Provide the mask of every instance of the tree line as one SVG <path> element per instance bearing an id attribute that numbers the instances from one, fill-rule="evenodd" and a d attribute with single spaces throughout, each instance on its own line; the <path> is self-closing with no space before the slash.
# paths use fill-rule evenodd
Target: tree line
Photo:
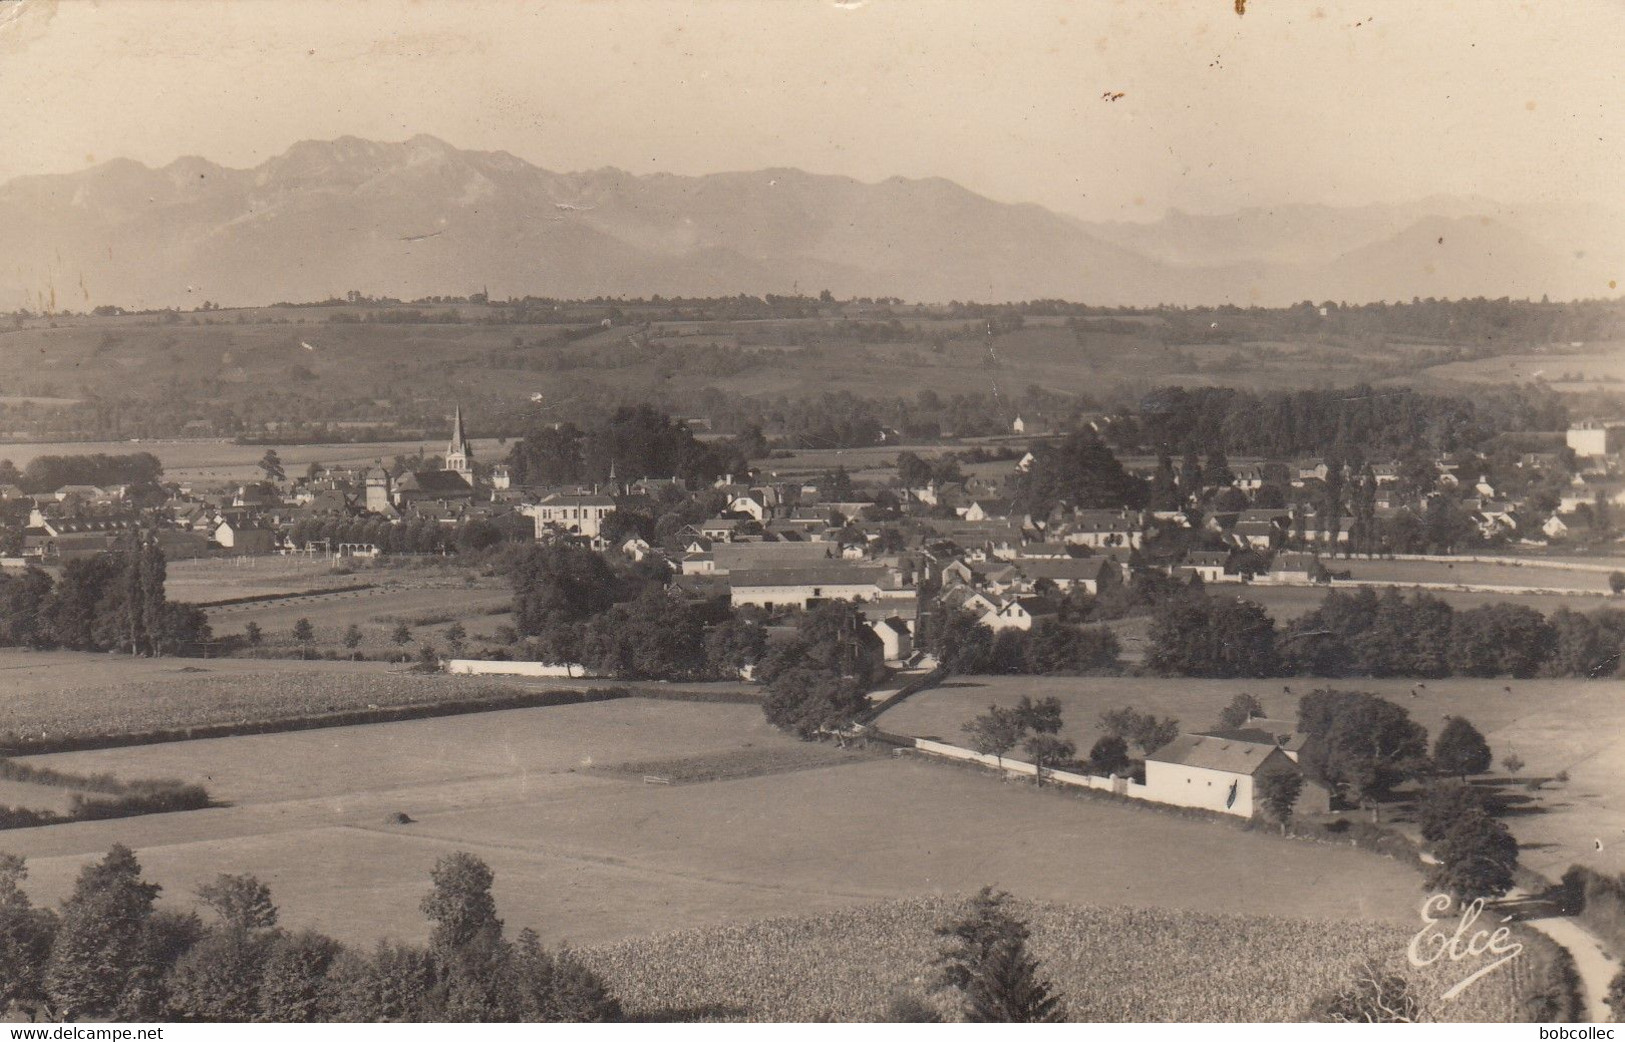
<path id="1" fill-rule="evenodd" d="M 187 654 L 212 637 L 206 612 L 194 605 L 169 601 L 164 592 L 166 565 L 162 549 L 149 537 L 132 537 L 119 549 L 67 562 L 58 580 L 32 565 L 19 575 L 0 575 L 0 646 L 22 646 L 40 649 L 60 648 L 83 651 L 120 651 L 142 655 Z"/>
<path id="2" fill-rule="evenodd" d="M 1367 586 L 1351 592 L 1331 590 L 1318 608 L 1280 627 L 1262 607 L 1238 597 L 1212 596 L 1194 588 L 1161 603 L 1153 613 L 1146 667 L 1161 674 L 1209 677 L 1356 676 L 1439 678 L 1451 676 L 1532 678 L 1538 676 L 1594 678 L 1618 674 L 1625 641 L 1625 611 L 1605 607 L 1585 614 L 1562 607 L 1548 618 L 1529 606 L 1505 602 L 1458 610 L 1444 600 L 1420 591 L 1407 597 L 1392 588 L 1379 594 Z"/>
<path id="3" fill-rule="evenodd" d="M 9 459 L 0 460 L 0 484 L 17 484 L 27 494 L 51 492 L 68 485 L 155 485 L 163 473 L 162 462 L 153 454 L 146 451 L 128 454 L 112 455 L 102 453 L 71 455 L 45 455 L 36 457 L 19 470 Z"/>
<path id="4" fill-rule="evenodd" d="M 28 873 L 23 858 L 0 853 L 0 1012 L 14 1004 L 41 1020 L 81 1020 L 304 1023 L 323 1022 L 595 1022 L 620 1019 L 622 1009 L 601 978 L 566 951 L 549 951 L 529 929 L 508 939 L 490 891 L 494 875 L 482 860 L 461 851 L 440 857 L 420 908 L 434 927 L 426 947 L 383 941 L 370 950 L 352 948 L 313 930 L 284 930 L 268 887 L 250 875 L 222 875 L 196 892 L 208 915 L 154 907 L 161 887 L 144 880 L 135 854 L 116 844 L 103 859 L 85 866 L 59 910 L 34 907 L 20 885 Z"/>

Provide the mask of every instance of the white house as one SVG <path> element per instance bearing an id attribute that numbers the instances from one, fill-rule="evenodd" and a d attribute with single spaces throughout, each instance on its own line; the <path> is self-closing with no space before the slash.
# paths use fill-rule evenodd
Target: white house
<path id="1" fill-rule="evenodd" d="M 235 550 L 241 553 L 269 553 L 274 549 L 276 542 L 276 532 L 269 524 L 257 519 L 223 519 L 214 531 L 213 539 L 221 547 Z"/>
<path id="2" fill-rule="evenodd" d="M 1203 580 L 1204 584 L 1226 581 L 1226 567 L 1230 553 L 1222 551 L 1196 550 L 1189 553 L 1184 565 Z"/>
<path id="3" fill-rule="evenodd" d="M 913 652 L 913 634 L 909 621 L 896 616 L 870 622 L 869 627 L 881 641 L 884 659 L 888 661 L 901 661 L 909 657 Z"/>
<path id="4" fill-rule="evenodd" d="M 1184 734 L 1147 757 L 1145 765 L 1145 798 L 1172 805 L 1197 808 L 1251 818 L 1255 812 L 1255 782 L 1264 769 L 1298 770 L 1296 764 L 1275 744 L 1196 734 Z"/>
<path id="5" fill-rule="evenodd" d="M 1137 521 L 1124 512 L 1106 511 L 1080 511 L 1074 520 L 1069 524 L 1064 539 L 1069 543 L 1097 548 L 1118 547 L 1139 548 L 1141 541 L 1141 532 Z"/>
<path id="6" fill-rule="evenodd" d="M 555 493 L 544 498 L 540 503 L 524 505 L 520 511 L 534 518 L 536 539 L 542 539 L 552 530 L 594 538 L 599 537 L 604 518 L 615 510 L 615 502 L 610 496 L 595 494 L 571 494 Z"/>
<path id="7" fill-rule="evenodd" d="M 1008 629 L 1030 631 L 1039 621 L 1057 616 L 1058 608 L 1038 598 L 1021 598 L 1004 603 L 981 617 L 980 622 L 996 632 Z"/>
<path id="8" fill-rule="evenodd" d="M 733 498 L 727 508 L 727 512 L 746 515 L 759 523 L 771 517 L 771 513 L 765 504 L 755 495 L 746 495 Z"/>

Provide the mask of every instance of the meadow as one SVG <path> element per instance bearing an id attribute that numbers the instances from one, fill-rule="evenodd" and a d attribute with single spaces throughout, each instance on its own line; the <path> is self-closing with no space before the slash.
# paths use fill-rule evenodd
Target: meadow
<path id="1" fill-rule="evenodd" d="M 1063 705 L 1064 734 L 1085 753 L 1100 736 L 1099 713 L 1126 705 L 1179 720 L 1185 729 L 1217 727 L 1219 711 L 1237 694 L 1247 691 L 1260 699 L 1270 717 L 1296 719 L 1297 698 L 1318 687 L 1369 691 L 1399 703 L 1433 734 L 1447 715 L 1466 716 L 1485 734 L 1498 761 L 1493 774 L 1507 778 L 1499 759 L 1514 752 L 1525 764 L 1516 780 L 1544 779 L 1543 787 L 1509 824 L 1523 845 L 1521 863 L 1554 878 L 1575 862 L 1613 873 L 1625 871 L 1625 739 L 1625 681 L 1557 679 L 1526 680 L 1459 678 L 1425 681 L 1375 678 L 1258 680 L 1214 680 L 1144 677 L 1085 678 L 1035 677 L 954 677 L 945 686 L 920 693 L 884 715 L 877 724 L 885 730 L 912 736 L 934 736 L 963 745 L 962 725 L 992 704 L 1013 705 L 1022 695 L 1058 697 Z M 1551 780 L 1566 771 L 1568 783 Z"/>
<path id="2" fill-rule="evenodd" d="M 1556 593 L 1534 594 L 1491 593 L 1450 590 L 1427 590 L 1428 594 L 1443 600 L 1459 611 L 1492 604 L 1509 603 L 1529 607 L 1547 615 L 1561 608 L 1585 612 L 1604 607 L 1619 606 L 1617 601 L 1606 597 Z M 1209 587 L 1209 592 L 1222 593 L 1232 592 L 1266 608 L 1277 621 L 1284 622 L 1317 609 L 1325 599 L 1326 587 L 1253 585 L 1248 586 L 1218 585 Z M 1340 583 L 1336 586 L 1347 591 L 1360 586 L 1357 579 L 1347 584 Z M 1401 594 L 1408 597 L 1412 591 L 1401 588 Z M 1341 561 L 1334 567 L 1342 568 Z"/>
<path id="3" fill-rule="evenodd" d="M 915 758 L 848 754 L 828 746 L 808 747 L 770 729 L 756 707 L 633 699 L 283 734 L 249 736 L 25 758 L 57 769 L 139 776 L 161 765 L 165 775 L 204 782 L 226 805 L 201 811 L 7 832 L 0 847 L 29 857 L 29 891 L 40 901 L 65 896 L 79 867 L 117 841 L 133 846 L 167 902 L 189 907 L 194 889 L 220 872 L 253 872 L 271 884 L 287 926 L 314 926 L 361 945 L 387 935 L 422 941 L 427 928 L 416 908 L 434 859 L 450 850 L 470 850 L 489 861 L 497 874 L 496 897 L 511 930 L 533 927 L 552 943 L 599 944 L 673 930 L 840 909 L 885 899 L 969 893 L 990 882 L 1032 899 L 1217 913 L 1410 922 L 1422 894 L 1413 868 L 1362 850 L 1296 840 L 1057 792 Z M 656 764 L 677 783 L 648 785 L 641 777 Z M 797 759 L 795 771 L 781 770 L 777 751 Z"/>
<path id="4" fill-rule="evenodd" d="M 472 587 L 451 581 L 408 585 L 393 580 L 374 589 L 313 594 L 268 601 L 209 608 L 210 622 L 216 637 L 244 633 L 250 621 L 259 626 L 264 635 L 262 649 L 268 653 L 298 655 L 300 646 L 291 633 L 299 619 L 308 619 L 314 632 L 313 650 L 319 655 L 332 650 L 345 657 L 350 651 L 341 644 L 345 631 L 352 623 L 361 629 L 363 640 L 357 650 L 370 659 L 411 654 L 425 644 L 433 644 L 442 654 L 447 651 L 446 631 L 454 622 L 464 625 L 470 647 L 499 644 L 494 638 L 496 626 L 511 624 L 512 593 L 504 583 Z M 394 627 L 405 622 L 414 640 L 403 648 L 392 641 Z M 370 580 L 370 575 L 349 576 L 350 582 Z"/>
<path id="5" fill-rule="evenodd" d="M 1248 917 L 1141 909 L 1085 907 L 1017 901 L 1012 909 L 1030 922 L 1032 951 L 1065 1003 L 1068 1020 L 1109 1022 L 1280 1022 L 1300 1019 L 1316 997 L 1339 988 L 1365 963 L 1407 976 L 1428 1020 L 1504 1022 L 1518 1019 L 1519 997 L 1537 977 L 1529 963 L 1516 961 L 1446 1003 L 1437 997 L 1455 982 L 1436 965 L 1419 971 L 1403 964 L 1408 928 L 1373 922 L 1330 923 L 1270 916 Z M 782 1022 L 876 1020 L 901 995 L 925 1000 L 946 1016 L 952 1014 L 952 995 L 928 992 L 934 972 L 930 962 L 942 945 L 934 930 L 960 910 L 955 900 L 934 898 L 888 902 L 816 916 L 802 916 L 671 933 L 577 952 L 605 975 L 634 1018 Z"/>

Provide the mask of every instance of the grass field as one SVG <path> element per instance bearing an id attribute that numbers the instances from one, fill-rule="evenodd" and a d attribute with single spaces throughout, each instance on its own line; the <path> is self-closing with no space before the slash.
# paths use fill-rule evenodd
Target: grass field
<path id="1" fill-rule="evenodd" d="M 209 618 L 216 637 L 243 633 L 250 621 L 262 627 L 265 647 L 296 653 L 298 646 L 291 633 L 298 619 L 308 619 L 313 626 L 317 654 L 331 649 L 347 655 L 341 639 L 349 624 L 360 627 L 364 639 L 358 650 L 369 658 L 399 656 L 403 650 L 391 640 L 396 624 L 406 621 L 415 641 L 404 649 L 409 654 L 425 643 L 433 643 L 442 654 L 448 651 L 444 633 L 454 623 L 461 623 L 467 632 L 471 649 L 497 642 L 477 637 L 493 638 L 495 627 L 512 621 L 508 612 L 514 596 L 504 583 L 470 588 L 458 582 L 407 587 L 394 583 L 374 589 L 295 597 L 281 600 L 209 608 Z"/>
<path id="2" fill-rule="evenodd" d="M 1625 344 L 1604 341 L 1586 344 L 1579 348 L 1554 348 L 1547 352 L 1511 354 L 1463 362 L 1452 362 L 1424 370 L 1424 376 L 1461 382 L 1480 383 L 1521 383 L 1537 379 L 1563 390 L 1616 390 L 1614 386 L 1625 380 Z"/>
<path id="3" fill-rule="evenodd" d="M 1516 594 L 1428 590 L 1429 594 L 1447 602 L 1458 611 L 1490 604 L 1511 603 L 1529 607 L 1548 615 L 1562 607 L 1584 612 L 1621 604 L 1615 599 L 1571 594 Z M 1253 584 L 1246 587 L 1226 585 L 1209 586 L 1209 592 L 1218 593 L 1231 591 L 1266 608 L 1277 621 L 1285 622 L 1319 608 L 1327 591 L 1322 587 L 1286 587 Z M 1338 584 L 1339 589 L 1352 590 L 1360 585 L 1357 580 L 1348 584 Z M 1401 590 L 1402 595 L 1409 596 L 1411 591 Z"/>
<path id="4" fill-rule="evenodd" d="M 297 592 L 376 581 L 381 574 L 346 560 L 345 567 L 336 572 L 332 561 L 324 557 L 268 555 L 242 555 L 167 561 L 165 589 L 169 599 L 195 603 Z"/>
<path id="5" fill-rule="evenodd" d="M 1013 909 L 1031 923 L 1031 949 L 1074 1021 L 1233 1022 L 1288 1021 L 1299 1019 L 1317 996 L 1341 987 L 1367 961 L 1408 977 L 1430 1020 L 1504 1022 L 1517 1019 L 1517 995 L 1535 974 L 1527 962 L 1517 961 L 1446 1003 L 1436 998 L 1455 982 L 1438 965 L 1419 972 L 1402 963 L 1408 930 L 1391 924 L 1352 922 L 1329 927 L 1326 922 L 1018 902 Z M 941 942 L 933 930 L 960 911 L 956 900 L 932 899 L 881 903 L 815 917 L 785 918 L 728 927 L 686 931 L 584 950 L 582 956 L 603 972 L 634 1018 L 742 1020 L 776 1022 L 875 1020 L 898 995 L 924 998 Z M 951 1013 L 951 996 L 940 993 L 928 999 L 940 1013 Z"/>
<path id="6" fill-rule="evenodd" d="M 269 448 L 275 448 L 289 477 L 302 473 L 311 461 L 330 466 L 364 467 L 381 458 L 387 461 L 397 455 L 445 451 L 442 440 L 286 445 L 240 445 L 227 441 L 155 440 L 111 442 L 0 442 L 0 459 L 9 459 L 20 469 L 39 456 L 58 455 L 153 453 L 163 462 L 165 480 L 209 484 L 242 483 L 264 477 L 257 465 Z M 483 459 L 497 459 L 506 453 L 495 439 L 473 439 L 474 451 Z"/>
<path id="7" fill-rule="evenodd" d="M 881 727 L 897 733 L 962 742 L 961 726 L 992 703 L 1011 705 L 1023 695 L 1059 697 L 1063 704 L 1064 733 L 1085 753 L 1100 735 L 1096 722 L 1101 711 L 1127 705 L 1179 719 L 1188 730 L 1216 726 L 1219 711 L 1240 691 L 1255 694 L 1271 716 L 1294 719 L 1297 698 L 1318 686 L 1370 691 L 1399 703 L 1433 734 L 1446 714 L 1466 716 L 1487 736 L 1497 759 L 1513 751 L 1527 763 L 1521 777 L 1549 778 L 1564 770 L 1572 777 L 1567 784 L 1550 782 L 1534 800 L 1539 813 L 1522 813 L 1509 823 L 1525 847 L 1521 858 L 1526 865 L 1555 876 L 1577 861 L 1615 874 L 1625 870 L 1625 681 L 1523 680 L 1456 678 L 1419 683 L 1397 679 L 1234 681 L 1141 677 L 1099 678 L 959 677 L 942 687 L 918 694 L 877 721 Z"/>
<path id="8" fill-rule="evenodd" d="M 1393 560 L 1355 558 L 1345 561 L 1340 559 L 1329 566 L 1334 569 L 1351 571 L 1353 584 L 1364 581 L 1419 582 L 1585 591 L 1602 595 L 1609 592 L 1607 572 L 1564 569 L 1543 566 L 1537 558 L 1516 566 L 1466 561 L 1453 562 Z"/>
<path id="9" fill-rule="evenodd" d="M 511 930 L 533 926 L 552 942 L 603 943 L 668 930 L 830 910 L 888 898 L 965 893 L 991 882 L 1033 899 L 1213 912 L 1410 921 L 1421 894 L 1412 869 L 1359 850 L 1308 843 L 1062 794 L 928 762 L 809 749 L 768 729 L 755 707 L 627 700 L 303 733 L 233 738 L 32 758 L 53 765 L 136 774 L 162 763 L 165 774 L 201 779 L 233 805 L 197 812 L 7 832 L 0 845 L 30 858 L 30 891 L 41 901 L 65 895 L 79 866 L 115 841 L 131 844 L 172 903 L 189 904 L 193 889 L 219 872 L 254 872 L 271 883 L 289 926 L 313 925 L 361 944 L 387 934 L 421 941 L 427 929 L 416 909 L 435 858 L 461 848 L 485 857 L 497 872 L 496 897 Z M 717 781 L 651 786 L 640 777 L 646 764 L 699 759 L 709 772 L 731 753 L 759 765 L 759 773 Z M 774 750 L 831 757 L 827 766 L 802 762 L 794 772 L 771 769 Z M 396 812 L 411 816 L 413 824 L 391 824 Z"/>

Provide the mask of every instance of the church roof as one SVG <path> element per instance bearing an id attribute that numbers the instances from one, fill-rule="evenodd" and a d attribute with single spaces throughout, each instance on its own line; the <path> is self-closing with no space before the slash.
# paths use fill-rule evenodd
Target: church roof
<path id="1" fill-rule="evenodd" d="M 471 492 L 471 487 L 465 476 L 453 471 L 414 471 L 403 475 L 397 483 L 397 488 L 402 492 L 419 492 L 437 495 L 444 494 L 458 494 L 465 495 Z"/>

